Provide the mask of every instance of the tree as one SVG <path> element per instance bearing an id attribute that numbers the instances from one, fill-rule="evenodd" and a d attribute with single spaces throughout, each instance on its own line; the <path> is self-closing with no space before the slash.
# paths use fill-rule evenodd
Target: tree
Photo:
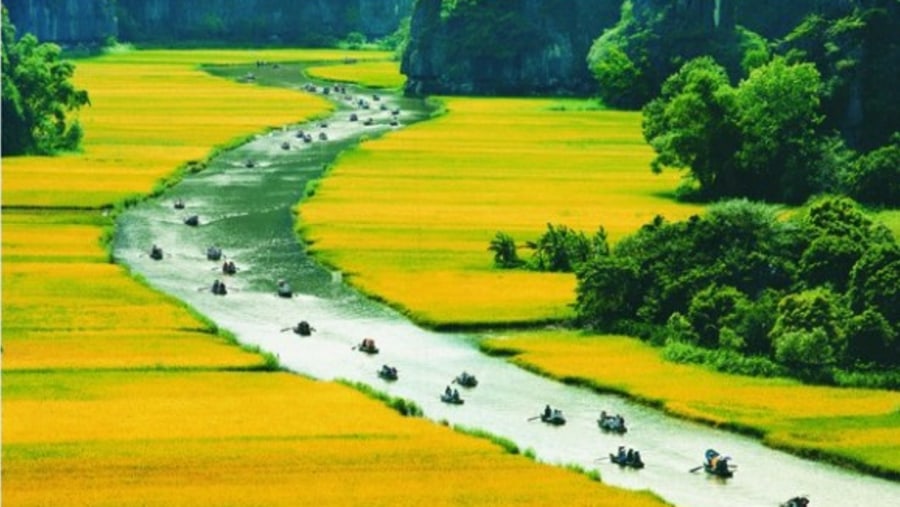
<path id="1" fill-rule="evenodd" d="M 517 249 L 514 239 L 508 234 L 501 232 L 497 232 L 495 236 L 491 241 L 488 250 L 494 252 L 494 262 L 495 266 L 506 269 L 514 268 L 520 266 L 523 262 L 518 258 Z"/>
<path id="2" fill-rule="evenodd" d="M 900 364 L 900 359 L 896 331 L 886 319 L 877 311 L 868 307 L 862 314 L 854 316 L 848 324 L 847 362 L 858 361 L 887 366 L 895 366 Z"/>
<path id="3" fill-rule="evenodd" d="M 844 185 L 849 195 L 861 202 L 869 205 L 900 207 L 900 133 L 895 133 L 890 143 L 865 155 L 861 156 L 844 175 Z"/>
<path id="4" fill-rule="evenodd" d="M 584 233 L 575 231 L 564 225 L 555 225 L 548 223 L 547 230 L 534 245 L 535 251 L 529 263 L 531 268 L 541 271 L 560 272 L 572 272 L 593 255 L 593 246 L 596 242 L 588 239 Z"/>
<path id="5" fill-rule="evenodd" d="M 827 197 L 816 201 L 810 206 L 808 211 L 803 218 L 804 225 L 811 229 L 811 234 L 816 236 L 823 235 L 829 235 L 843 237 L 865 246 L 870 242 L 871 230 L 873 222 L 859 207 L 855 202 L 850 199 L 842 197 Z"/>
<path id="6" fill-rule="evenodd" d="M 863 254 L 864 246 L 846 236 L 824 235 L 814 240 L 804 252 L 799 265 L 800 275 L 809 287 L 830 284 L 834 290 L 845 291 L 852 267 Z"/>
<path id="7" fill-rule="evenodd" d="M 687 316 L 699 340 L 698 345 L 709 348 L 714 348 L 719 345 L 720 337 L 720 330 L 726 327 L 733 329 L 733 325 L 739 318 L 738 309 L 748 303 L 745 295 L 733 287 L 712 285 L 696 294 L 690 304 Z"/>
<path id="8" fill-rule="evenodd" d="M 734 106 L 733 92 L 724 68 L 720 66 L 711 57 L 702 57 L 690 61 L 663 83 L 661 95 L 644 107 L 643 134 L 657 154 L 650 166 L 654 172 L 660 172 L 663 166 L 689 168 L 691 176 L 698 182 L 703 190 L 715 196 L 734 195 L 738 193 L 734 176 L 734 153 L 737 148 L 737 129 L 731 122 Z"/>
<path id="9" fill-rule="evenodd" d="M 818 176 L 814 172 L 818 159 L 816 137 L 816 128 L 823 120 L 818 111 L 820 102 L 821 80 L 819 73 L 812 64 L 790 64 L 783 58 L 777 57 L 766 65 L 753 70 L 748 78 L 736 88 L 736 122 L 741 138 L 740 148 L 736 154 L 748 197 L 795 202 L 801 202 L 815 191 L 814 182 Z"/>
<path id="10" fill-rule="evenodd" d="M 790 366 L 800 368 L 803 374 L 808 375 L 812 372 L 828 366 L 834 365 L 836 361 L 836 353 L 827 333 L 822 328 L 815 328 L 811 330 L 801 329 L 789 331 L 778 336 L 773 342 L 775 357 L 778 362 Z"/>
<path id="11" fill-rule="evenodd" d="M 810 365 L 822 365 L 831 364 L 842 359 L 846 346 L 846 337 L 843 323 L 847 321 L 847 312 L 834 293 L 826 289 L 819 288 L 785 296 L 778 304 L 776 320 L 770 333 L 777 361 L 787 364 L 798 363 Z"/>
<path id="12" fill-rule="evenodd" d="M 74 64 L 61 60 L 61 49 L 54 44 L 40 43 L 32 34 L 27 34 L 17 41 L 15 37 L 15 28 L 10 21 L 7 12 L 3 7 L 2 12 L 2 82 L 3 106 L 2 155 L 39 154 L 51 154 L 59 151 L 77 149 L 82 137 L 82 131 L 79 123 L 71 118 L 71 114 L 90 102 L 86 91 L 76 89 L 70 81 L 74 73 Z"/>
<path id="13" fill-rule="evenodd" d="M 689 176 L 699 183 L 701 194 L 709 198 L 740 196 L 764 200 L 799 202 L 837 178 L 827 173 L 835 171 L 836 164 L 830 159 L 841 155 L 839 147 L 818 136 L 817 129 L 822 120 L 818 112 L 821 84 L 819 74 L 811 64 L 789 64 L 781 57 L 751 71 L 750 76 L 734 88 L 729 84 L 725 70 L 708 56 L 689 61 L 664 83 L 661 95 L 644 107 L 644 136 L 658 154 L 650 166 L 656 172 L 664 166 L 689 168 Z"/>
<path id="14" fill-rule="evenodd" d="M 576 290 L 576 311 L 580 322 L 590 327 L 609 329 L 620 319 L 633 319 L 642 297 L 641 275 L 639 266 L 633 259 L 610 256 L 597 256 L 580 266 L 578 273 L 578 282 Z"/>
<path id="15" fill-rule="evenodd" d="M 852 268 L 850 275 L 848 295 L 851 307 L 856 312 L 862 312 L 869 308 L 875 309 L 891 323 L 900 322 L 900 246 L 895 243 L 877 244 L 868 249 Z"/>

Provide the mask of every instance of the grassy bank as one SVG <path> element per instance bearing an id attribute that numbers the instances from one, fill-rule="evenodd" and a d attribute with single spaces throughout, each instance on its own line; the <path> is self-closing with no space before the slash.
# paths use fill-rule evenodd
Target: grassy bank
<path id="1" fill-rule="evenodd" d="M 482 343 L 483 349 L 492 354 L 509 355 L 515 364 L 557 379 L 603 391 L 622 394 L 681 417 L 760 437 L 770 446 L 856 468 L 895 479 L 900 477 L 900 392 L 836 388 L 803 385 L 793 380 L 752 378 L 713 372 L 698 366 L 673 364 L 662 359 L 659 351 L 629 337 L 588 335 L 570 331 L 532 331 L 491 338 Z"/>
<path id="2" fill-rule="evenodd" d="M 539 465 L 487 441 L 468 437 L 420 419 L 404 418 L 390 408 L 350 388 L 271 370 L 266 357 L 240 348 L 185 307 L 133 280 L 123 268 L 110 264 L 102 240 L 112 221 L 98 209 L 147 192 L 189 160 L 201 160 L 216 146 L 261 129 L 324 113 L 330 106 L 318 98 L 284 90 L 246 85 L 208 76 L 195 68 L 199 64 L 324 58 L 321 52 L 154 51 L 129 53 L 78 62 L 78 85 L 90 90 L 93 106 L 81 113 L 87 134 L 83 153 L 54 158 L 3 158 L 2 319 L 3 351 L 2 416 L 3 504 L 24 506 L 169 505 L 530 505 L 607 503 L 635 507 L 664 505 L 650 495 L 612 489 L 565 470 Z"/>
<path id="3" fill-rule="evenodd" d="M 509 232 L 520 244 L 539 238 L 549 221 L 592 233 L 602 224 L 614 240 L 661 214 L 675 221 L 698 212 L 701 207 L 673 202 L 668 193 L 679 183 L 677 174 L 653 175 L 647 167 L 652 153 L 642 140 L 638 113 L 592 110 L 587 102 L 544 99 L 488 99 L 446 98 L 447 115 L 413 126 L 368 143 L 340 158 L 313 198 L 301 205 L 302 234 L 313 242 L 312 251 L 322 261 L 340 267 L 355 286 L 402 309 L 418 321 L 435 326 L 466 324 L 497 325 L 569 318 L 575 283 L 573 275 L 495 270 L 487 246 L 497 231 Z"/>

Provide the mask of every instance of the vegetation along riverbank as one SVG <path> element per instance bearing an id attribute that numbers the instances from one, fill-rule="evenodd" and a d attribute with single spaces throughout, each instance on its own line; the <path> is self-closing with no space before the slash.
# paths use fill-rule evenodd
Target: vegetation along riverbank
<path id="1" fill-rule="evenodd" d="M 3 475 L 2 502 L 11 505 L 358 505 L 361 498 L 372 504 L 499 505 L 595 504 L 597 497 L 612 504 L 640 507 L 665 505 L 651 495 L 609 488 L 581 474 L 537 464 L 483 439 L 468 437 L 420 419 L 408 418 L 348 387 L 315 381 L 279 371 L 272 358 L 236 346 L 228 337 L 178 303 L 145 286 L 109 260 L 102 241 L 113 222 L 106 209 L 145 195 L 192 160 L 199 167 L 210 150 L 264 129 L 325 114 L 331 106 L 319 98 L 292 91 L 238 83 L 204 74 L 197 65 L 277 61 L 363 59 L 373 54 L 302 51 L 138 51 L 77 62 L 76 84 L 90 90 L 92 105 L 79 112 L 85 131 L 83 151 L 55 157 L 3 158 Z"/>

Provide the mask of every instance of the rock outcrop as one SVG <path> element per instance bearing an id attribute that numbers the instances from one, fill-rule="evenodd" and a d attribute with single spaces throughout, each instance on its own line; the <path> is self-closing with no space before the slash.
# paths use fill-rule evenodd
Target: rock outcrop
<path id="1" fill-rule="evenodd" d="M 414 0 L 241 0 L 193 0 L 187 3 L 182 0 L 118 0 L 122 39 L 132 41 L 207 41 L 313 45 L 332 44 L 352 32 L 358 32 L 370 39 L 380 38 L 395 31 L 403 18 L 410 14 Z"/>
<path id="2" fill-rule="evenodd" d="M 261 44 L 326 45 L 333 44 L 353 32 L 361 33 L 371 40 L 390 35 L 411 12 L 415 0 L 190 0 L 23 0 L 9 2 L 10 18 L 20 34 L 33 33 L 41 40 L 55 42 L 62 45 L 95 44 L 114 36 L 126 42 L 142 43 L 179 44 L 202 43 L 225 44 L 243 43 L 257 45 Z"/>
<path id="3" fill-rule="evenodd" d="M 407 92 L 413 94 L 443 93 L 489 95 L 590 94 L 596 85 L 584 61 L 593 41 L 604 29 L 618 21 L 620 0 L 508 0 L 501 2 L 481 0 L 452 4 L 436 0 L 420 0 L 415 7 L 411 23 L 409 43 L 403 57 L 401 70 L 407 77 Z"/>
<path id="4" fill-rule="evenodd" d="M 66 46 L 82 44 L 94 45 L 101 44 L 109 38 L 117 36 L 117 24 L 114 0 L 16 0 L 12 2 L 3 2 L 9 12 L 10 19 L 17 29 L 17 34 L 33 33 L 39 40 L 53 42 Z"/>

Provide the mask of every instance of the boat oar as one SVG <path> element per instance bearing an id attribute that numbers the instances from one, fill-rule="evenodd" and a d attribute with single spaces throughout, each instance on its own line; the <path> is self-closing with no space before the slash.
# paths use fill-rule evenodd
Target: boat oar
<path id="1" fill-rule="evenodd" d="M 602 461 L 610 459 L 609 458 L 609 456 L 603 456 L 605 457 L 601 457 L 594 460 L 594 462 L 598 462 L 598 463 Z"/>
<path id="2" fill-rule="evenodd" d="M 700 465 L 700 466 L 695 467 L 690 470 L 689 469 L 689 473 L 694 473 L 698 471 L 704 467 L 704 465 Z"/>
<path id="3" fill-rule="evenodd" d="M 531 417 L 526 420 L 529 421 L 529 422 L 541 418 L 541 415 L 536 415 L 538 416 Z"/>
<path id="4" fill-rule="evenodd" d="M 293 328 L 289 327 L 286 327 L 288 328 L 284 328 L 279 331 L 281 332 L 285 332 Z"/>

